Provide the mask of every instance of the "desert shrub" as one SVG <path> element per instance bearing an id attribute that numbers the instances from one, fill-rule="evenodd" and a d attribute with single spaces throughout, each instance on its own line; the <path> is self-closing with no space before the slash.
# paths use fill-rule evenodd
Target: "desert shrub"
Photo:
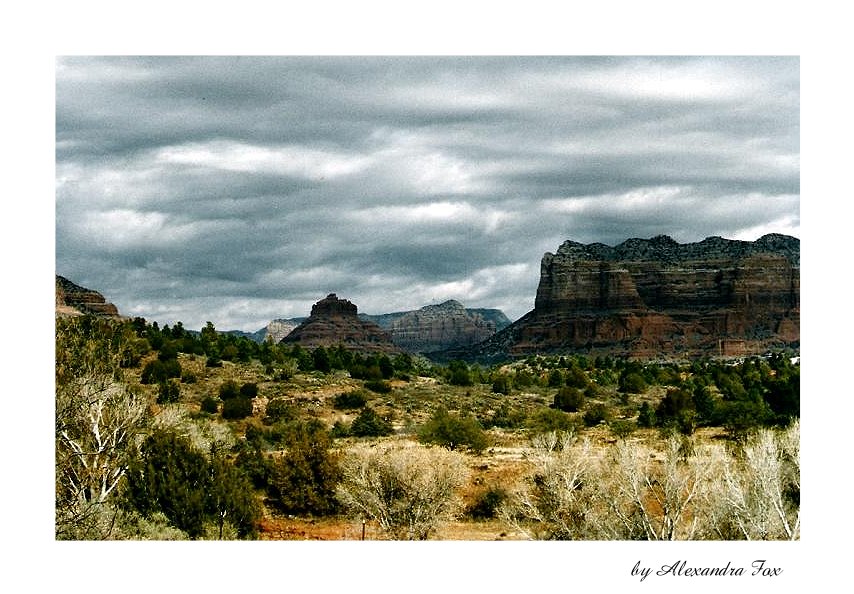
<path id="1" fill-rule="evenodd" d="M 476 419 L 470 416 L 460 417 L 449 413 L 443 406 L 435 411 L 430 420 L 419 429 L 419 440 L 425 443 L 437 444 L 454 450 L 460 447 L 465 447 L 476 453 L 482 452 L 488 446 L 488 437 Z"/>
<path id="2" fill-rule="evenodd" d="M 309 421 L 307 422 L 295 422 L 286 438 L 285 454 L 273 462 L 270 475 L 271 493 L 282 510 L 287 513 L 322 515 L 333 513 L 337 510 L 335 491 L 340 478 L 339 458 L 331 449 L 332 444 L 331 439 L 322 423 Z"/>
<path id="3" fill-rule="evenodd" d="M 389 379 L 393 377 L 395 370 L 394 365 L 387 355 L 381 355 L 379 358 L 377 363 L 380 370 L 381 374 L 384 379 Z"/>
<path id="4" fill-rule="evenodd" d="M 487 427 L 498 427 L 512 429 L 518 428 L 523 426 L 527 418 L 526 414 L 523 410 L 513 409 L 507 403 L 502 403 L 487 421 Z"/>
<path id="5" fill-rule="evenodd" d="M 334 407 L 339 410 L 349 410 L 361 408 L 367 403 L 367 400 L 365 392 L 361 390 L 353 390 L 351 391 L 338 394 L 334 399 Z"/>
<path id="6" fill-rule="evenodd" d="M 177 402 L 180 398 L 180 386 L 178 382 L 174 380 L 165 380 L 167 381 L 160 382 L 158 386 L 157 401 L 158 404 L 165 404 Z"/>
<path id="7" fill-rule="evenodd" d="M 611 421 L 609 424 L 609 428 L 616 437 L 620 439 L 624 439 L 633 433 L 637 428 L 637 423 L 630 420 L 617 419 Z"/>
<path id="8" fill-rule="evenodd" d="M 448 366 L 449 376 L 449 384 L 460 386 L 470 386 L 474 383 L 471 377 L 471 374 L 467 364 L 462 361 L 451 361 Z"/>
<path id="9" fill-rule="evenodd" d="M 528 426 L 536 433 L 546 433 L 556 431 L 570 431 L 576 429 L 577 423 L 572 416 L 559 410 L 543 407 L 538 410 L 528 418 Z"/>
<path id="10" fill-rule="evenodd" d="M 324 347 L 318 346 L 312 353 L 312 362 L 315 370 L 325 373 L 329 373 L 332 369 L 328 352 Z"/>
<path id="11" fill-rule="evenodd" d="M 365 407 L 353 421 L 350 427 L 350 434 L 357 437 L 375 437 L 391 435 L 393 432 L 393 428 L 390 422 L 382 418 L 370 407 Z"/>
<path id="12" fill-rule="evenodd" d="M 213 414 L 217 413 L 219 409 L 219 400 L 211 396 L 207 396 L 202 399 L 200 408 L 202 412 Z"/>
<path id="13" fill-rule="evenodd" d="M 548 380 L 548 387 L 553 388 L 559 387 L 563 385 L 564 381 L 564 377 L 560 370 L 555 369 L 550 372 Z"/>
<path id="14" fill-rule="evenodd" d="M 152 360 L 145 364 L 142 371 L 140 380 L 142 384 L 158 384 L 164 382 L 173 377 L 180 377 L 180 366 L 176 360 L 173 360 L 175 364 L 178 364 L 178 370 L 176 375 L 174 367 L 166 362 L 159 360 Z"/>
<path id="15" fill-rule="evenodd" d="M 641 405 L 638 412 L 638 418 L 637 423 L 639 427 L 651 428 L 656 425 L 655 411 L 645 400 Z"/>
<path id="16" fill-rule="evenodd" d="M 795 421 L 786 429 L 779 431 L 763 428 L 745 440 L 739 456 L 728 459 L 723 472 L 723 483 L 725 494 L 718 502 L 718 508 L 712 513 L 718 538 L 758 540 L 795 540 L 800 538 L 800 443 L 799 422 Z"/>
<path id="17" fill-rule="evenodd" d="M 643 393 L 647 387 L 647 382 L 641 374 L 637 372 L 622 373 L 619 380 L 618 389 L 621 392 L 639 394 Z"/>
<path id="18" fill-rule="evenodd" d="M 283 398 L 274 398 L 267 403 L 264 421 L 265 424 L 273 424 L 282 421 L 291 421 L 297 419 L 299 415 L 299 409 Z"/>
<path id="19" fill-rule="evenodd" d="M 678 388 L 669 388 L 656 409 L 655 416 L 657 424 L 662 427 L 672 427 L 687 435 L 693 434 L 696 424 L 696 413 L 693 394 L 689 390 Z"/>
<path id="20" fill-rule="evenodd" d="M 499 509 L 499 514 L 506 522 L 532 539 L 545 540 L 561 540 L 584 539 L 595 537 L 595 524 L 590 517 L 597 508 L 595 504 L 596 494 L 592 484 L 595 479 L 589 445 L 585 442 L 580 444 L 575 441 L 572 432 L 548 432 L 534 437 L 533 450 L 530 457 L 531 469 L 522 485 L 509 494 L 505 502 Z"/>
<path id="21" fill-rule="evenodd" d="M 221 384 L 219 388 L 219 396 L 223 401 L 239 397 L 240 395 L 240 389 L 237 383 L 233 380 L 227 380 Z"/>
<path id="22" fill-rule="evenodd" d="M 336 438 L 343 438 L 351 436 L 351 430 L 350 425 L 339 419 L 335 421 L 330 431 L 331 437 Z"/>
<path id="23" fill-rule="evenodd" d="M 586 426 L 591 427 L 595 426 L 604 421 L 608 421 L 610 416 L 608 409 L 604 404 L 595 404 L 586 411 L 583 416 L 583 420 Z"/>
<path id="24" fill-rule="evenodd" d="M 516 371 L 513 378 L 513 384 L 515 388 L 520 389 L 529 387 L 535 384 L 537 380 L 531 372 L 525 369 L 521 369 Z"/>
<path id="25" fill-rule="evenodd" d="M 389 538 L 401 540 L 425 540 L 444 521 L 452 517 L 457 508 L 456 490 L 466 482 L 467 469 L 461 454 L 442 449 L 419 446 L 390 446 L 353 448 L 343 462 L 343 476 L 337 491 L 339 499 L 353 516 L 374 519 Z"/>
<path id="26" fill-rule="evenodd" d="M 567 412 L 575 412 L 579 410 L 584 406 L 585 400 L 585 395 L 579 388 L 567 386 L 562 386 L 555 395 L 553 404 L 554 408 Z"/>
<path id="27" fill-rule="evenodd" d="M 216 459 L 209 461 L 204 455 L 193 448 L 187 438 L 167 431 L 157 431 L 146 439 L 128 473 L 127 504 L 145 517 L 149 517 L 159 512 L 164 514 L 174 526 L 185 532 L 193 539 L 205 535 L 207 523 L 215 523 L 222 531 L 226 517 L 242 536 L 252 536 L 259 512 L 247 477 L 224 460 Z"/>
<path id="28" fill-rule="evenodd" d="M 241 397 L 248 398 L 253 398 L 257 397 L 258 393 L 258 387 L 256 383 L 250 382 L 245 382 L 240 388 L 239 393 Z"/>
<path id="29" fill-rule="evenodd" d="M 380 380 L 369 380 L 364 383 L 365 388 L 377 393 L 390 393 L 392 389 L 391 385 L 388 381 Z"/>
<path id="30" fill-rule="evenodd" d="M 171 341 L 167 341 L 162 344 L 159 350 L 158 355 L 158 359 L 165 362 L 169 360 L 176 359 L 178 355 L 178 346 L 176 342 Z"/>
<path id="31" fill-rule="evenodd" d="M 570 387 L 582 390 L 588 386 L 589 380 L 586 373 L 580 367 L 573 366 L 568 371 L 566 375 L 566 385 Z"/>
<path id="32" fill-rule="evenodd" d="M 181 382 L 187 384 L 193 384 L 197 382 L 197 377 L 195 373 L 191 371 L 186 370 L 182 372 L 181 378 Z"/>
<path id="33" fill-rule="evenodd" d="M 499 374 L 494 378 L 492 386 L 492 392 L 500 394 L 509 395 L 511 391 L 511 383 L 510 379 L 507 375 L 503 374 Z"/>
<path id="34" fill-rule="evenodd" d="M 490 487 L 478 495 L 473 503 L 466 510 L 467 515 L 477 520 L 484 519 L 490 519 L 496 517 L 499 508 L 504 504 L 508 497 L 507 491 L 500 487 Z"/>
<path id="35" fill-rule="evenodd" d="M 716 412 L 716 420 L 723 426 L 730 436 L 737 440 L 742 440 L 768 422 L 773 418 L 773 413 L 764 401 L 744 400 L 745 401 L 722 402 Z"/>
<path id="36" fill-rule="evenodd" d="M 125 383 L 122 365 L 122 345 L 131 329 L 119 323 L 87 316 L 56 320 L 55 351 L 55 535 L 57 539 L 108 539 L 113 533 L 115 505 L 125 483 L 125 475 L 136 448 L 134 439 L 150 420 L 149 400 L 141 391 L 132 389 Z"/>
<path id="37" fill-rule="evenodd" d="M 235 397 L 223 400 L 222 413 L 222 417 L 225 419 L 233 420 L 246 418 L 252 414 L 253 407 L 251 399 L 240 397 Z"/>

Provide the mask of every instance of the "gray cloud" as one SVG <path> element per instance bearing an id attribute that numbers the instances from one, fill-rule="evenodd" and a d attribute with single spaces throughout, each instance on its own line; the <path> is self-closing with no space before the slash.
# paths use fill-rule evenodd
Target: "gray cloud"
<path id="1" fill-rule="evenodd" d="M 207 58 L 66 57 L 58 59 L 56 83 L 56 272 L 104 293 L 123 313 L 196 328 L 211 320 L 220 328 L 258 329 L 273 317 L 306 315 L 312 303 L 333 290 L 371 314 L 416 307 L 453 297 L 472 307 L 501 307 L 513 319 L 532 308 L 541 255 L 568 239 L 609 243 L 666 233 L 683 242 L 714 235 L 751 240 L 770 230 L 799 235 L 799 63 L 797 58 L 585 58 L 575 57 L 393 58 L 233 57 Z"/>

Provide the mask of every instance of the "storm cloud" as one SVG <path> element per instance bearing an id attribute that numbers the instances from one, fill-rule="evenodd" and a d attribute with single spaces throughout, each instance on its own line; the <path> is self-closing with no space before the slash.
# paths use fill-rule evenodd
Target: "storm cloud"
<path id="1" fill-rule="evenodd" d="M 274 317 L 306 316 L 312 303 L 333 291 L 357 304 L 361 312 L 378 313 L 411 309 L 453 298 L 470 307 L 497 307 L 514 320 L 532 308 L 542 255 L 568 240 L 614 244 L 629 238 L 666 234 L 683 243 L 714 235 L 751 240 L 771 231 L 800 236 L 799 60 L 795 57 L 226 57 L 62 57 L 56 67 L 56 271 L 77 283 L 100 291 L 125 314 L 199 329 L 208 319 L 221 329 L 257 330 Z"/>

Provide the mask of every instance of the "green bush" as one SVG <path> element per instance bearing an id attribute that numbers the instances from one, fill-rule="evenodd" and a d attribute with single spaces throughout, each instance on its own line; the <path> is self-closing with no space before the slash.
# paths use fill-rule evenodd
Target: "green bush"
<path id="1" fill-rule="evenodd" d="M 350 425 L 346 423 L 341 420 L 336 420 L 330 432 L 330 433 L 333 438 L 342 438 L 349 437 L 351 434 Z"/>
<path id="2" fill-rule="evenodd" d="M 655 411 L 645 400 L 641 405 L 638 412 L 638 418 L 637 423 L 639 427 L 651 428 L 656 425 Z"/>
<path id="3" fill-rule="evenodd" d="M 165 361 L 157 360 L 149 361 L 143 368 L 140 380 L 142 384 L 158 384 L 172 378 L 181 378 L 181 368 L 179 362 L 175 359 Z"/>
<path id="4" fill-rule="evenodd" d="M 240 388 L 239 392 L 242 397 L 247 398 L 254 398 L 258 396 L 258 387 L 256 383 L 248 382 L 243 384 Z"/>
<path id="5" fill-rule="evenodd" d="M 377 393 L 390 393 L 392 389 L 391 385 L 389 382 L 382 380 L 369 380 L 365 382 L 365 388 Z"/>
<path id="6" fill-rule="evenodd" d="M 528 419 L 528 423 L 531 429 L 536 433 L 546 433 L 554 431 L 571 431 L 576 429 L 578 424 L 571 415 L 556 409 L 545 407 L 540 409 Z"/>
<path id="7" fill-rule="evenodd" d="M 350 410 L 364 407 L 367 402 L 367 400 L 365 392 L 361 390 L 351 390 L 353 391 L 338 394 L 334 399 L 334 408 L 341 410 Z"/>
<path id="8" fill-rule="evenodd" d="M 494 378 L 492 386 L 492 392 L 500 394 L 509 395 L 511 391 L 511 382 L 507 375 L 501 374 Z"/>
<path id="9" fill-rule="evenodd" d="M 633 433 L 637 429 L 637 425 L 634 421 L 617 419 L 619 420 L 612 420 L 609 424 L 609 428 L 614 435 L 620 439 L 624 439 Z"/>
<path id="10" fill-rule="evenodd" d="M 286 439 L 285 454 L 272 462 L 270 476 L 270 492 L 284 513 L 323 515 L 335 513 L 338 507 L 335 491 L 341 476 L 338 455 L 331 450 L 331 439 L 322 423 L 315 421 L 295 423 Z"/>
<path id="11" fill-rule="evenodd" d="M 176 403 L 180 398 L 180 386 L 178 382 L 172 379 L 161 382 L 158 387 L 157 403 L 161 404 Z"/>
<path id="12" fill-rule="evenodd" d="M 375 437 L 391 435 L 393 432 L 392 424 L 382 418 L 370 407 L 365 407 L 353 421 L 350 427 L 350 434 L 357 437 Z"/>
<path id="13" fill-rule="evenodd" d="M 227 380 L 220 385 L 219 390 L 219 397 L 223 400 L 229 400 L 240 396 L 240 389 L 237 383 L 233 380 Z"/>
<path id="14" fill-rule="evenodd" d="M 430 420 L 419 429 L 419 440 L 425 443 L 432 443 L 446 447 L 452 451 L 460 447 L 465 447 L 476 453 L 482 452 L 488 446 L 488 437 L 476 419 L 470 416 L 462 417 L 450 414 L 444 407 L 440 407 L 434 413 Z"/>
<path id="15" fill-rule="evenodd" d="M 568 370 L 566 378 L 566 385 L 569 387 L 576 388 L 582 390 L 588 386 L 589 380 L 586 373 L 578 367 L 574 366 Z"/>
<path id="16" fill-rule="evenodd" d="M 595 404 L 588 409 L 583 416 L 583 420 L 586 426 L 591 427 L 595 426 L 604 421 L 608 421 L 610 416 L 607 407 L 602 404 Z"/>
<path id="17" fill-rule="evenodd" d="M 212 414 L 216 414 L 219 409 L 219 400 L 210 396 L 206 396 L 201 402 L 201 411 Z"/>
<path id="18" fill-rule="evenodd" d="M 618 388 L 620 392 L 639 394 L 643 393 L 647 387 L 647 382 L 641 374 L 636 372 L 629 372 L 620 375 Z"/>
<path id="19" fill-rule="evenodd" d="M 467 515 L 477 520 L 495 518 L 498 510 L 501 506 L 508 498 L 508 494 L 503 488 L 497 487 L 491 487 L 479 494 L 476 499 L 466 510 Z"/>
<path id="20" fill-rule="evenodd" d="M 498 427 L 512 429 L 518 428 L 523 426 L 527 418 L 526 413 L 522 410 L 512 409 L 507 403 L 502 403 L 488 421 L 488 426 Z"/>
<path id="21" fill-rule="evenodd" d="M 192 538 L 203 536 L 207 531 L 207 525 L 216 525 L 221 538 L 227 520 L 243 538 L 255 534 L 259 509 L 247 476 L 226 461 L 218 458 L 209 461 L 205 455 L 193 449 L 188 439 L 170 432 L 159 431 L 152 434 L 144 441 L 137 457 L 131 464 L 127 473 L 126 504 L 146 518 L 160 513 L 164 514 L 174 526 L 185 532 Z"/>
<path id="22" fill-rule="evenodd" d="M 470 371 L 466 363 L 462 361 L 451 361 L 448 366 L 449 374 L 449 381 L 452 385 L 463 386 L 470 386 L 474 383 L 471 377 Z"/>
<path id="23" fill-rule="evenodd" d="M 292 421 L 298 418 L 299 414 L 299 409 L 295 406 L 291 404 L 284 398 L 274 398 L 267 403 L 265 415 L 264 423 L 268 425 L 283 421 Z"/>
<path id="24" fill-rule="evenodd" d="M 585 400 L 585 395 L 579 388 L 567 386 L 563 386 L 558 391 L 554 397 L 554 408 L 567 412 L 576 412 L 584 406 Z"/>
<path id="25" fill-rule="evenodd" d="M 225 419 L 233 420 L 246 418 L 252 414 L 253 407 L 251 399 L 239 397 L 234 397 L 223 401 L 222 412 L 222 417 Z"/>

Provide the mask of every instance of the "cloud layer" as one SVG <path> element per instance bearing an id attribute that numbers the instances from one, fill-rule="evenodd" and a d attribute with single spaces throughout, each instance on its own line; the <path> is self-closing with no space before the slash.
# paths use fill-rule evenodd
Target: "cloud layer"
<path id="1" fill-rule="evenodd" d="M 312 303 L 334 291 L 368 314 L 402 310 L 453 298 L 471 307 L 499 307 L 514 320 L 532 308 L 542 254 L 569 240 L 614 244 L 629 238 L 668 234 L 680 241 L 697 241 L 711 235 L 752 240 L 769 231 L 799 235 L 799 60 L 790 57 L 718 58 L 339 57 L 105 58 L 69 57 L 58 59 L 56 79 L 56 272 L 105 294 L 123 313 L 197 329 L 210 319 L 220 329 L 258 330 L 271 318 L 307 315 Z"/>

